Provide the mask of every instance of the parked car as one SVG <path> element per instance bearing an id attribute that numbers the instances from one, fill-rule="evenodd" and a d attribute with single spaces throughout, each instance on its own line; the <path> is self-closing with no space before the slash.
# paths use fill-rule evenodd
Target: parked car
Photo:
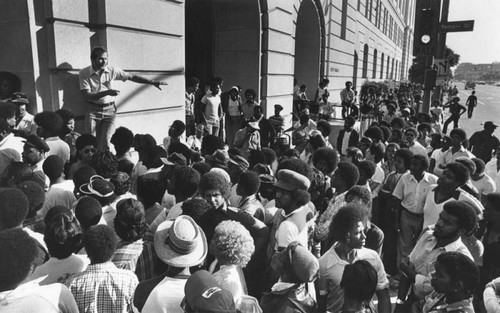
<path id="1" fill-rule="evenodd" d="M 471 89 L 475 89 L 476 85 L 476 83 L 472 81 L 467 81 L 465 84 L 465 90 Z"/>

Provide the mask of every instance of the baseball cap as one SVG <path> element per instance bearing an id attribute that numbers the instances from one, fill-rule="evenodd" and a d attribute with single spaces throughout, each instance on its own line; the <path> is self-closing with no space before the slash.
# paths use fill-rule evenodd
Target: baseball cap
<path id="1" fill-rule="evenodd" d="M 184 291 L 185 291 L 186 312 L 201 312 L 208 313 L 212 312 L 216 313 L 232 312 L 236 312 L 234 300 L 231 292 L 223 288 L 210 273 L 204 270 L 200 270 L 190 276 L 185 285 Z"/>

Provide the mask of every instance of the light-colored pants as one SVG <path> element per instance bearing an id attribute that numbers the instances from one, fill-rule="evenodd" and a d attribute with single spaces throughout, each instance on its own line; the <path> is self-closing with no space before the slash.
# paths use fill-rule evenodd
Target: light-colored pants
<path id="1" fill-rule="evenodd" d="M 400 227 L 398 245 L 398 265 L 403 258 L 407 258 L 413 249 L 422 231 L 423 221 L 423 216 L 418 216 L 409 212 L 405 209 L 402 209 L 400 221 Z"/>
<path id="2" fill-rule="evenodd" d="M 205 134 L 219 136 L 219 132 L 220 122 L 218 121 L 216 122 L 212 121 L 207 121 L 205 125 Z"/>
<path id="3" fill-rule="evenodd" d="M 116 106 L 112 105 L 104 109 L 93 106 L 91 108 L 87 115 L 87 124 L 89 128 L 89 132 L 96 137 L 98 145 L 97 149 L 100 151 L 108 151 L 109 149 L 110 139 L 114 131 L 115 122 L 116 114 Z"/>

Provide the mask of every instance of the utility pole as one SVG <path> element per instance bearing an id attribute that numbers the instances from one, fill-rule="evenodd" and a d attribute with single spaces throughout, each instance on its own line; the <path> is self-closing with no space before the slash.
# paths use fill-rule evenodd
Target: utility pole
<path id="1" fill-rule="evenodd" d="M 438 36 L 438 44 L 437 48 L 436 59 L 443 59 L 445 54 L 447 34 L 446 32 L 440 32 Z M 450 0 L 443 0 L 442 4 L 441 17 L 441 23 L 448 22 L 448 16 L 449 10 Z M 443 85 L 437 85 L 434 90 L 433 97 L 433 102 L 437 100 L 439 101 L 441 100 L 441 96 L 443 89 Z"/>

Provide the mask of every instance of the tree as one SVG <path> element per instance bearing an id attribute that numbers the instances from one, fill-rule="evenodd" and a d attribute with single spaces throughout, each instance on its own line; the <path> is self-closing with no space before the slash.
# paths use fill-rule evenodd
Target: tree
<path id="1" fill-rule="evenodd" d="M 425 63 L 426 57 L 425 56 L 421 57 L 415 57 L 411 66 L 409 70 L 409 78 L 411 82 L 422 84 L 424 83 L 424 73 L 426 69 Z M 447 59 L 450 65 L 450 68 L 458 65 L 460 59 L 460 55 L 456 53 L 450 48 L 446 46 L 445 49 L 444 58 Z M 450 71 L 447 78 L 454 78 Z"/>

